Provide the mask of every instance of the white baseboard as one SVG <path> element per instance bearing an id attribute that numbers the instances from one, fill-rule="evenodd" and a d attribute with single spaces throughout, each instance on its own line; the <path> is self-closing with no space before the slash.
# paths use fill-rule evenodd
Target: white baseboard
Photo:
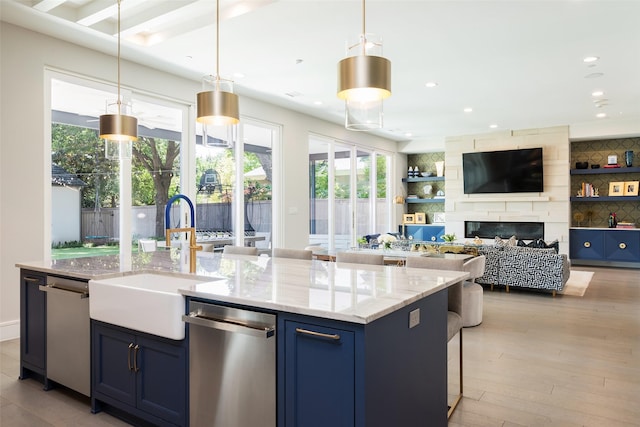
<path id="1" fill-rule="evenodd" d="M 20 338 L 20 321 L 15 319 L 14 321 L 4 322 L 0 324 L 0 342 Z"/>

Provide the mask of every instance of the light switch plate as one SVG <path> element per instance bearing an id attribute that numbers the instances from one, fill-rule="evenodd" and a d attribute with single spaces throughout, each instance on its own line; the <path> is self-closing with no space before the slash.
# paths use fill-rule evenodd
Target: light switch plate
<path id="1" fill-rule="evenodd" d="M 420 310 L 419 308 L 414 310 L 409 313 L 409 328 L 412 328 L 416 326 L 420 323 Z"/>

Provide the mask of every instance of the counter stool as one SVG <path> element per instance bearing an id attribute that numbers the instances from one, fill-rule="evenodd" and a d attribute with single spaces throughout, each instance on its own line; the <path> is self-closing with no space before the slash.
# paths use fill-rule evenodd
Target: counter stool
<path id="1" fill-rule="evenodd" d="M 483 287 L 475 282 L 475 279 L 483 276 L 485 268 L 486 256 L 482 255 L 473 258 L 463 264 L 463 270 L 469 272 L 470 276 L 470 280 L 464 283 L 462 291 L 462 299 L 463 327 L 471 327 L 479 325 L 482 321 L 483 311 Z"/>
<path id="2" fill-rule="evenodd" d="M 482 321 L 483 309 L 483 288 L 481 285 L 466 281 L 463 286 L 462 298 L 463 316 L 463 327 L 471 327 L 479 325 Z"/>

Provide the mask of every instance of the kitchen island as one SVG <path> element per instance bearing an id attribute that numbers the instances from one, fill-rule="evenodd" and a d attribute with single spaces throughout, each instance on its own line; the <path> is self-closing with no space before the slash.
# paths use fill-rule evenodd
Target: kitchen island
<path id="1" fill-rule="evenodd" d="M 200 253 L 197 258 L 196 272 L 192 276 L 207 279 L 179 290 L 187 301 L 198 301 L 274 314 L 278 320 L 275 335 L 277 354 L 274 368 L 276 375 L 276 418 L 271 425 L 304 427 L 317 425 L 380 426 L 446 425 L 447 371 L 446 345 L 447 287 L 466 278 L 467 273 L 274 258 Z M 87 280 L 146 272 L 186 275 L 182 258 L 176 250 L 168 250 L 134 255 L 129 270 L 121 271 L 118 256 L 18 264 L 22 270 Z M 311 339 L 300 330 L 318 333 L 321 338 L 340 336 L 339 340 Z M 167 423 L 177 425 L 188 423 L 188 416 L 181 422 Z M 246 375 L 253 375 L 249 365 Z M 144 415 L 136 409 L 135 416 Z M 91 364 L 97 363 L 93 354 Z"/>

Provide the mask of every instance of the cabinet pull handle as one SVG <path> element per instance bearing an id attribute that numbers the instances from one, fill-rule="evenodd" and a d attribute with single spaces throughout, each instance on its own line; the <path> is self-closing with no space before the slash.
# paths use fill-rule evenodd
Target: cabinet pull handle
<path id="1" fill-rule="evenodd" d="M 431 239 L 431 241 L 436 241 L 436 237 L 434 236 L 432 236 Z"/>
<path id="2" fill-rule="evenodd" d="M 24 279 L 25 281 L 33 283 L 38 283 L 39 281 L 39 279 L 38 278 L 30 277 L 25 276 Z"/>
<path id="3" fill-rule="evenodd" d="M 312 331 L 305 329 L 300 328 L 296 328 L 296 332 L 299 333 L 312 336 L 315 337 L 328 339 L 333 340 L 340 340 L 340 335 L 338 334 L 328 334 Z"/>
<path id="4" fill-rule="evenodd" d="M 134 346 L 133 342 L 132 344 L 131 342 L 128 347 L 128 353 L 127 357 L 128 369 L 131 371 L 133 371 L 133 367 L 131 363 L 131 351 Z"/>
<path id="5" fill-rule="evenodd" d="M 623 250 L 626 249 L 626 243 L 622 242 L 620 243 L 619 244 L 619 248 Z"/>
<path id="6" fill-rule="evenodd" d="M 138 354 L 139 349 L 140 349 L 139 345 L 135 345 L 134 350 L 134 367 L 133 371 L 137 373 L 139 370 L 137 362 Z"/>
<path id="7" fill-rule="evenodd" d="M 585 241 L 587 242 L 583 242 L 585 243 L 583 244 L 585 248 L 589 248 L 591 245 L 592 244 L 588 241 Z"/>

